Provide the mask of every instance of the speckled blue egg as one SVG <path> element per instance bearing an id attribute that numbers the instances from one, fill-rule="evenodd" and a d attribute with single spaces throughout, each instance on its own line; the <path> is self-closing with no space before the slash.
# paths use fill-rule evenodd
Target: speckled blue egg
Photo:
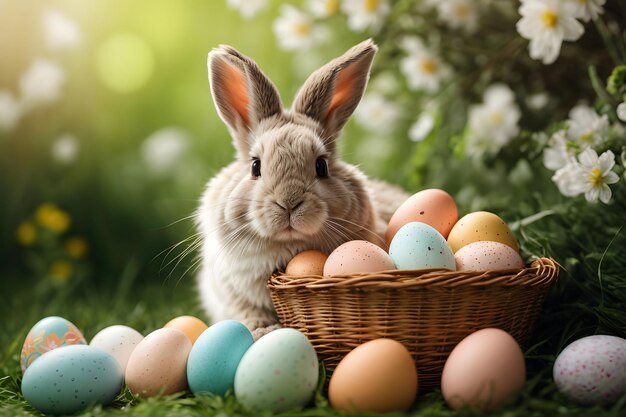
<path id="1" fill-rule="evenodd" d="M 273 331 L 264 336 L 251 346 L 243 357 L 236 372 L 234 388 L 237 400 L 250 410 L 256 412 L 265 410 L 275 412 L 300 409 L 307 405 L 313 396 L 318 382 L 318 360 L 315 350 L 305 335 L 295 329 L 284 328 Z"/>
<path id="2" fill-rule="evenodd" d="M 228 390 L 233 389 L 236 370 L 243 356 L 253 343 L 253 338 L 247 327 L 238 321 L 230 320 L 225 320 L 217 323 L 208 328 L 198 338 L 192 348 L 187 361 L 187 377 L 190 390 L 194 393 L 210 393 L 223 396 Z"/>
<path id="3" fill-rule="evenodd" d="M 43 355 L 26 370 L 22 382 L 22 392 L 27 402 L 35 408 L 46 414 L 71 414 L 81 411 L 94 404 L 108 404 L 118 395 L 123 385 L 123 373 L 116 359 L 105 351 L 91 346 L 83 345 L 71 345 L 56 349 Z"/>
<path id="4" fill-rule="evenodd" d="M 553 373 L 554 380 L 560 392 L 564 394 L 570 401 L 583 405 L 606 404 L 612 403 L 626 393 L 626 339 L 607 335 L 594 335 L 577 340 L 568 345 L 558 356 L 554 364 Z"/>
<path id="5" fill-rule="evenodd" d="M 86 344 L 86 340 L 78 328 L 72 323 L 64 318 L 56 316 L 50 316 L 41 320 L 34 325 L 29 332 L 23 345 L 20 357 L 20 364 L 23 373 L 36 360 L 44 354 L 62 346 L 80 344 Z"/>
<path id="6" fill-rule="evenodd" d="M 452 270 L 456 270 L 456 264 L 453 253 L 445 238 L 434 228 L 427 224 L 419 222 L 411 222 L 400 228 L 394 237 L 390 245 L 389 253 L 397 269 L 412 269 L 445 268 Z"/>

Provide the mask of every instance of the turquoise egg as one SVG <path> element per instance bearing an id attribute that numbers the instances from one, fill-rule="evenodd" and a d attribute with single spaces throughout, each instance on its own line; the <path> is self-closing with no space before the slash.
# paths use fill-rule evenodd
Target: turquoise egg
<path id="1" fill-rule="evenodd" d="M 190 390 L 194 393 L 210 393 L 218 395 L 223 395 L 229 390 L 233 388 L 236 370 L 243 356 L 253 343 L 253 338 L 247 327 L 238 321 L 230 320 L 224 320 L 213 325 L 204 331 L 195 342 L 192 348 L 187 361 L 187 377 Z"/>
<path id="2" fill-rule="evenodd" d="M 61 317 L 55 316 L 50 316 L 41 320 L 34 325 L 29 332 L 23 345 L 20 357 L 20 364 L 23 373 L 37 359 L 44 354 L 61 346 L 81 344 L 86 344 L 86 340 L 78 328 L 71 322 Z"/>
<path id="3" fill-rule="evenodd" d="M 27 402 L 35 408 L 46 414 L 68 414 L 75 413 L 97 403 L 105 405 L 111 402 L 119 393 L 123 385 L 123 373 L 118 363 L 114 357 L 100 349 L 85 345 L 71 345 L 56 349 L 43 355 L 27 369 L 22 380 L 22 392 Z"/>
<path id="4" fill-rule="evenodd" d="M 261 338 L 249 348 L 241 360 L 235 376 L 235 395 L 238 401 L 252 411 L 271 411 L 275 413 L 290 410 L 300 409 L 307 405 L 314 395 L 319 376 L 318 359 L 315 350 L 305 335 L 295 329 L 287 328 L 282 328 L 269 333 Z"/>
<path id="5" fill-rule="evenodd" d="M 403 270 L 437 268 L 446 268 L 452 270 L 456 270 L 456 264 L 453 253 L 445 238 L 434 228 L 427 224 L 419 222 L 410 222 L 400 228 L 394 237 L 390 245 L 389 254 L 398 269 Z"/>

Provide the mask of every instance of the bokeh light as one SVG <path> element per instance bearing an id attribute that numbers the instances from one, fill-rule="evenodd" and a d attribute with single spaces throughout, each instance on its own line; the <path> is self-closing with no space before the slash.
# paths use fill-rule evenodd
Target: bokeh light
<path id="1" fill-rule="evenodd" d="M 140 37 L 131 33 L 118 33 L 107 39 L 100 47 L 97 54 L 97 68 L 100 78 L 105 85 L 112 90 L 119 93 L 132 93 L 140 89 L 149 82 L 154 72 L 155 62 L 153 51 L 149 45 Z"/>

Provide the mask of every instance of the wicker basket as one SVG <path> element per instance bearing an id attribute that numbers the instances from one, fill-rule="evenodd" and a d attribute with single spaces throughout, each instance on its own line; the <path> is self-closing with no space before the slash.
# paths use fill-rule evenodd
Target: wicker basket
<path id="1" fill-rule="evenodd" d="M 363 274 L 333 277 L 273 275 L 267 283 L 282 326 L 295 328 L 306 334 L 327 367 L 331 369 L 351 350 L 364 342 L 381 337 L 391 338 L 401 342 L 411 351 L 418 368 L 420 392 L 438 386 L 443 366 L 450 352 L 464 337 L 481 328 L 494 327 L 508 331 L 521 345 L 525 342 L 537 317 L 548 289 L 558 276 L 559 265 L 551 259 L 542 258 L 533 262 L 529 268 L 503 271 L 452 271 L 439 269 L 390 271 L 367 275 Z"/>

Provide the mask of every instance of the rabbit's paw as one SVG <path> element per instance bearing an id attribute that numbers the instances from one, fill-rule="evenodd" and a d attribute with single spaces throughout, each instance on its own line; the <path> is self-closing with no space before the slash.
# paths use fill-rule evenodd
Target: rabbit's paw
<path id="1" fill-rule="evenodd" d="M 271 332 L 280 328 L 281 328 L 280 324 L 273 324 L 275 325 L 270 325 L 265 327 L 261 327 L 257 328 L 252 331 L 252 335 L 255 342 L 256 341 L 263 336 Z"/>

